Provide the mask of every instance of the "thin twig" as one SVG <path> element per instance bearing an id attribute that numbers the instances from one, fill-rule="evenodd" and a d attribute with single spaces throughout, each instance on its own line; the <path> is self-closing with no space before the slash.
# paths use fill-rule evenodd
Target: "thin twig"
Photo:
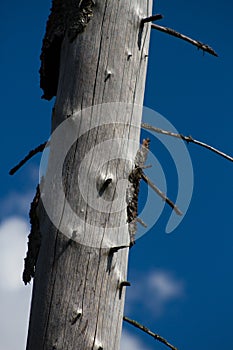
<path id="1" fill-rule="evenodd" d="M 44 152 L 43 151 L 49 144 L 50 143 L 46 141 L 38 146 L 34 149 L 30 151 L 26 157 L 22 160 L 14 167 L 9 171 L 9 174 L 12 175 L 16 173 L 23 165 L 35 155 L 40 152 Z"/>
<path id="2" fill-rule="evenodd" d="M 233 157 L 232 157 L 221 151 L 207 144 L 200 141 L 194 139 L 190 136 L 186 136 L 168 131 L 152 126 L 146 123 L 143 123 L 141 124 L 142 128 L 156 132 L 162 134 L 169 136 L 170 136 L 181 139 L 187 142 L 188 143 L 193 143 L 205 148 L 215 153 L 232 162 L 233 162 Z"/>
<path id="3" fill-rule="evenodd" d="M 153 332 L 146 327 L 142 325 L 136 321 L 129 318 L 125 316 L 123 316 L 123 320 L 127 322 L 137 328 L 141 330 L 151 336 L 155 339 L 164 344 L 168 347 L 173 350 L 179 350 L 171 344 L 165 339 L 159 335 Z"/>
<path id="4" fill-rule="evenodd" d="M 157 30 L 168 34 L 181 39 L 188 42 L 202 50 L 207 52 L 212 55 L 218 57 L 218 54 L 209 46 L 199 41 L 192 39 L 187 36 L 176 31 L 170 28 L 161 26 L 156 24 L 151 24 L 152 29 L 156 29 Z"/>
<path id="5" fill-rule="evenodd" d="M 176 213 L 176 214 L 181 216 L 182 214 L 182 213 L 178 207 L 160 190 L 145 174 L 145 173 L 142 172 L 141 177 L 160 197 L 170 206 L 172 207 L 172 208 Z"/>

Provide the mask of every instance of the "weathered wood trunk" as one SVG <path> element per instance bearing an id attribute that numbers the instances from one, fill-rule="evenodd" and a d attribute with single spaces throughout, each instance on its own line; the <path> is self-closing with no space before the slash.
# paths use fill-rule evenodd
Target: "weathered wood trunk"
<path id="1" fill-rule="evenodd" d="M 152 0 L 97 0 L 93 9 L 93 16 L 84 31 L 71 42 L 66 32 L 61 47 L 60 69 L 56 101 L 53 113 L 52 130 L 58 130 L 64 121 L 71 120 L 79 111 L 83 111 L 59 137 L 52 138 L 49 164 L 43 189 L 42 200 L 38 211 L 42 241 L 36 268 L 27 345 L 27 350 L 47 350 L 96 349 L 119 350 L 121 333 L 125 291 L 120 284 L 127 279 L 128 248 L 112 249 L 121 246 L 129 246 L 129 233 L 127 221 L 127 180 L 134 164 L 134 159 L 139 146 L 139 140 L 141 117 L 141 109 L 134 106 L 143 104 L 149 42 L 150 24 L 145 24 L 142 31 L 140 27 L 141 19 L 151 15 Z M 71 147 L 65 159 L 62 171 L 63 184 L 66 200 L 58 195 L 57 172 L 57 153 L 71 142 Z M 67 209 L 67 201 L 80 220 L 75 220 Z M 123 102 L 129 105 L 108 104 L 84 110 L 89 107 L 112 102 Z M 111 210 L 117 199 L 120 210 Z M 76 134 L 75 145 L 70 141 Z M 46 195 L 48 199 L 46 208 Z M 59 224 L 55 221 L 59 218 Z M 128 160 L 123 159 L 125 155 Z"/>

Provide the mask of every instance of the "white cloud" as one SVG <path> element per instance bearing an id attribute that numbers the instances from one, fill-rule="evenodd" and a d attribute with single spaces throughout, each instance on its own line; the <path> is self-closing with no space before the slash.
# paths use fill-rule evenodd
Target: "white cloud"
<path id="1" fill-rule="evenodd" d="M 185 295 L 185 289 L 184 282 L 176 277 L 171 272 L 164 270 L 155 270 L 143 276 L 138 276 L 138 278 L 127 291 L 126 308 L 126 313 L 130 312 L 134 309 L 136 305 L 144 309 L 146 308 L 153 312 L 153 317 L 160 317 L 164 313 L 167 306 L 171 301 L 178 301 L 182 299 Z"/>
<path id="2" fill-rule="evenodd" d="M 0 350 L 14 350 L 25 349 L 25 345 L 27 332 L 29 312 L 31 293 L 32 286 L 25 287 L 21 278 L 23 269 L 24 259 L 26 251 L 26 245 L 29 228 L 28 223 L 23 219 L 19 217 L 10 217 L 0 224 L 0 230 L 0 304 L 0 335 L 1 341 L 0 346 Z"/>
<path id="3" fill-rule="evenodd" d="M 30 301 L 31 297 L 31 286 L 23 286 L 15 291 L 6 292 L 0 290 L 0 307 L 1 311 L 0 322 L 0 350 L 21 350 L 25 349 L 26 340 L 29 317 Z"/>
<path id="4" fill-rule="evenodd" d="M 29 232 L 29 227 L 27 222 L 23 219 L 19 217 L 10 217 L 1 223 L 0 228 L 0 267 L 1 265 L 0 274 L 0 288 L 2 289 L 13 290 L 19 288 L 22 284 L 22 279 L 21 279 L 23 268 L 24 263 L 24 259 L 27 247 L 27 236 Z"/>
<path id="5" fill-rule="evenodd" d="M 133 336 L 129 333 L 125 331 L 123 331 L 121 341 L 121 345 L 120 350 L 150 350 L 150 349 L 144 346 L 144 345 L 137 337 Z"/>
<path id="6" fill-rule="evenodd" d="M 170 273 L 166 271 L 160 271 L 158 270 L 148 275 L 147 282 L 149 288 L 157 297 L 158 298 L 165 301 L 182 297 L 184 293 L 184 285 L 182 281 L 178 280 Z"/>

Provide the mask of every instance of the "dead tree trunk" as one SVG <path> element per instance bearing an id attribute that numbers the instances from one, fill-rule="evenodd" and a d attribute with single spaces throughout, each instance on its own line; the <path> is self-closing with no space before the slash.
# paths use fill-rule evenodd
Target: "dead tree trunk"
<path id="1" fill-rule="evenodd" d="M 69 130 L 58 136 L 52 137 L 49 163 L 42 190 L 42 199 L 37 209 L 42 240 L 35 275 L 27 346 L 27 350 L 47 350 L 96 349 L 119 350 L 122 324 L 125 292 L 122 282 L 126 281 L 129 243 L 129 233 L 127 211 L 130 199 L 126 200 L 127 181 L 134 165 L 134 161 L 138 146 L 142 111 L 134 106 L 143 104 L 150 30 L 150 24 L 141 25 L 141 20 L 151 15 L 152 0 L 117 0 L 78 1 L 56 0 L 53 4 L 52 12 L 44 41 L 42 56 L 41 85 L 44 91 L 44 98 L 49 99 L 56 94 L 56 100 L 53 112 L 52 131 L 58 130 L 64 121 L 71 121 Z M 62 152 L 63 145 L 70 143 L 71 147 L 65 159 L 62 171 L 63 186 L 66 200 L 57 196 L 57 151 Z M 67 202 L 81 220 L 78 226 L 67 207 Z M 121 211 L 111 210 L 116 199 L 120 202 Z M 120 105 L 105 103 L 120 102 L 128 103 L 127 107 Z M 103 210 L 101 204 L 103 199 L 110 211 Z M 73 118 L 78 111 L 82 111 L 76 122 Z M 44 198 L 49 198 L 49 211 L 46 206 Z M 124 160 L 122 155 L 127 155 L 131 162 Z M 69 140 L 76 134 L 75 144 Z M 130 144 L 130 140 L 138 141 Z M 105 156 L 109 160 L 104 162 Z"/>

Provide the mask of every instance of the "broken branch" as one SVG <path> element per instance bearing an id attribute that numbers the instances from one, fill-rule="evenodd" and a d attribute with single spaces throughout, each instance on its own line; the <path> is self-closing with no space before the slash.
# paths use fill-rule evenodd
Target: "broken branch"
<path id="1" fill-rule="evenodd" d="M 182 213 L 178 207 L 160 190 L 145 174 L 145 173 L 142 172 L 141 175 L 141 177 L 154 191 L 176 212 L 176 214 L 181 216 L 182 214 Z"/>
<path id="2" fill-rule="evenodd" d="M 171 344 L 165 339 L 159 335 L 153 332 L 146 327 L 142 325 L 136 321 L 129 318 L 125 316 L 123 316 L 123 320 L 130 324 L 146 333 L 151 336 L 158 341 L 164 344 L 168 347 L 173 350 L 179 350 Z"/>
<path id="3" fill-rule="evenodd" d="M 9 171 L 9 174 L 12 175 L 16 173 L 23 165 L 35 155 L 40 152 L 44 152 L 43 151 L 49 144 L 49 142 L 45 141 L 47 142 L 45 142 L 38 146 L 34 149 L 30 151 L 26 157 L 22 160 L 14 167 Z"/>
<path id="4" fill-rule="evenodd" d="M 168 34 L 183 40 L 188 42 L 202 50 L 207 52 L 212 55 L 218 57 L 218 54 L 209 46 L 199 41 L 193 39 L 170 28 L 161 26 L 156 24 L 151 24 L 152 29 L 156 29 L 157 30 Z"/>
<path id="5" fill-rule="evenodd" d="M 152 126 L 146 123 L 143 123 L 141 124 L 142 128 L 153 131 L 157 133 L 163 134 L 169 136 L 170 136 L 181 139 L 187 142 L 188 143 L 193 143 L 205 148 L 215 153 L 232 162 L 233 162 L 233 157 L 232 157 L 221 151 L 205 143 L 194 139 L 190 136 L 186 136 L 168 131 Z"/>
<path id="6" fill-rule="evenodd" d="M 155 14 L 157 15 L 153 15 L 149 17 L 143 18 L 141 22 L 142 24 L 150 22 L 155 21 L 162 19 L 163 19 L 163 15 L 159 14 Z"/>
<path id="7" fill-rule="evenodd" d="M 144 228 L 147 228 L 147 224 L 139 217 L 138 218 L 137 216 L 136 221 L 141 224 Z"/>

